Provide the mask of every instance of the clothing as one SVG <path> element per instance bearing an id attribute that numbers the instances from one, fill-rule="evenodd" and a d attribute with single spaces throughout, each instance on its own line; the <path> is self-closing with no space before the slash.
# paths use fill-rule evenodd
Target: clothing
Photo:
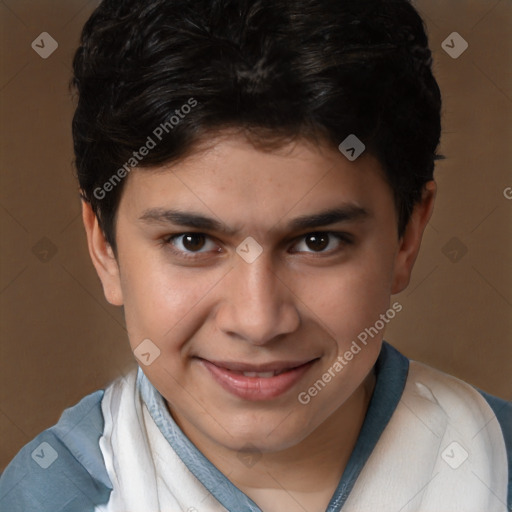
<path id="1" fill-rule="evenodd" d="M 376 385 L 358 440 L 327 511 L 358 512 L 378 510 L 437 512 L 447 511 L 482 512 L 506 511 L 511 510 L 512 404 L 477 391 L 457 379 L 407 359 L 385 342 L 375 367 Z M 22 449 L 0 478 L 0 510 L 8 512 L 35 511 L 50 512 L 155 512 L 202 511 L 256 512 L 261 510 L 208 461 L 181 431 L 170 415 L 161 396 L 140 371 L 83 399 L 79 404 L 65 411 L 57 425 L 44 432 Z M 55 459 L 46 469 L 42 467 Z"/>

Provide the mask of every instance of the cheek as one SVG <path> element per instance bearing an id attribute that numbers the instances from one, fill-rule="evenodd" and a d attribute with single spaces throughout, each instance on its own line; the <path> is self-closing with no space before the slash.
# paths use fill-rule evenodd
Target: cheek
<path id="1" fill-rule="evenodd" d="M 165 352 L 180 350 L 206 317 L 205 305 L 209 292 L 222 280 L 223 274 L 221 270 L 206 272 L 172 266 L 149 256 L 145 258 L 127 258 L 121 270 L 121 281 L 123 292 L 126 323 L 132 348 L 146 338 L 152 339 Z M 137 262 L 144 261 L 144 265 Z"/>
<path id="2" fill-rule="evenodd" d="M 382 313 L 388 309 L 392 274 L 392 256 L 384 257 L 381 251 L 365 251 L 349 262 L 332 268 L 308 273 L 297 280 L 294 287 L 296 295 L 305 307 L 305 311 L 317 321 L 334 338 L 340 349 L 348 345 L 366 328 L 372 326 Z"/>
<path id="3" fill-rule="evenodd" d="M 329 347 L 324 362 L 311 377 L 301 396 L 310 409 L 311 428 L 315 427 L 342 405 L 362 383 L 370 371 L 379 354 L 384 329 L 371 330 L 379 320 L 381 314 L 389 308 L 390 289 L 392 264 L 392 250 L 385 256 L 382 251 L 371 251 L 363 252 L 349 264 L 315 276 L 314 287 L 303 286 L 301 298 L 317 318 L 318 325 L 330 334 Z"/>

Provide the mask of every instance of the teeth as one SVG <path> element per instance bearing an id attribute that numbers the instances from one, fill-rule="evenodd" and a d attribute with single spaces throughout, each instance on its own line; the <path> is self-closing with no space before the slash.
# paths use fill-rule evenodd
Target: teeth
<path id="1" fill-rule="evenodd" d="M 280 372 L 273 371 L 270 371 L 266 372 L 242 372 L 244 376 L 249 377 L 269 378 L 275 376 L 275 375 Z"/>

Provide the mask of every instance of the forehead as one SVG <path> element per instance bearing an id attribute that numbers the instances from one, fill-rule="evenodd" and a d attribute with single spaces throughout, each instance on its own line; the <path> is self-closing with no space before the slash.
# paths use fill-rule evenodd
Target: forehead
<path id="1" fill-rule="evenodd" d="M 241 222 L 270 219 L 275 224 L 275 219 L 346 204 L 371 210 L 389 205 L 392 195 L 378 161 L 367 153 L 351 162 L 335 148 L 315 145 L 302 139 L 271 151 L 258 149 L 242 137 L 225 137 L 210 142 L 207 147 L 178 162 L 152 169 L 136 169 L 130 175 L 124 189 L 119 211 L 133 218 L 149 208 L 169 208 L 202 212 L 222 219 L 235 217 Z"/>

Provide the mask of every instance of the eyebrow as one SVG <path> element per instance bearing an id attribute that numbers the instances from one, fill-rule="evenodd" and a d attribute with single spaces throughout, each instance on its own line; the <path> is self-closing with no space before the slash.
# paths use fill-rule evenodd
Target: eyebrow
<path id="1" fill-rule="evenodd" d="M 173 209 L 155 208 L 151 208 L 144 211 L 139 220 L 149 224 L 170 224 L 202 230 L 219 232 L 231 236 L 237 233 L 237 229 L 230 228 L 223 223 L 211 217 L 196 213 L 177 210 Z M 352 222 L 366 219 L 371 216 L 368 210 L 359 206 L 352 204 L 346 204 L 336 208 L 328 209 L 312 214 L 298 217 L 290 221 L 286 226 L 288 230 L 297 231 L 313 229 L 341 222 Z"/>
<path id="2" fill-rule="evenodd" d="M 310 215 L 305 215 L 292 220 L 289 224 L 290 229 L 298 231 L 301 230 L 312 229 L 341 222 L 350 222 L 367 219 L 370 215 L 367 209 L 351 204 L 349 205 L 344 205 L 340 207 L 326 210 Z"/>

